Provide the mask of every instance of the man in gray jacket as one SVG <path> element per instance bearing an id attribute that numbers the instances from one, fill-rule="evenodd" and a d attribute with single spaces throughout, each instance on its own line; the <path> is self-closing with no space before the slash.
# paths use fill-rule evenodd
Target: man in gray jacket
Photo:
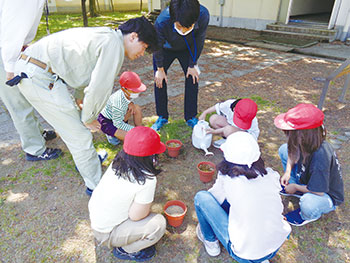
<path id="1" fill-rule="evenodd" d="M 15 72 L 19 81 L 18 87 L 20 91 L 26 98 L 43 117 L 58 132 L 70 151 L 77 167 L 87 186 L 87 193 L 91 194 L 101 178 L 101 167 L 99 159 L 93 144 L 91 131 L 100 130 L 100 124 L 96 119 L 111 94 L 115 79 L 120 70 L 124 60 L 124 56 L 132 60 L 144 55 L 146 49 L 153 51 L 157 45 L 155 28 L 144 16 L 139 18 L 131 19 L 119 26 L 118 31 L 106 27 L 90 28 L 74 28 L 59 32 L 43 38 L 26 49 L 17 62 Z M 76 104 L 68 90 L 67 85 L 75 90 Z"/>

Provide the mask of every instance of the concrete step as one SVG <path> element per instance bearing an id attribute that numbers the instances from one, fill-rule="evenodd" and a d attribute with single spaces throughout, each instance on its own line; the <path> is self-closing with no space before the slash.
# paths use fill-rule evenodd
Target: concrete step
<path id="1" fill-rule="evenodd" d="M 327 25 L 311 24 L 301 24 L 296 23 L 292 24 L 287 24 L 289 25 L 281 24 L 271 24 L 267 25 L 267 30 L 279 31 L 288 32 L 292 32 L 304 34 L 311 34 L 329 36 L 335 36 L 337 32 L 336 30 L 328 30 Z"/>
<path id="2" fill-rule="evenodd" d="M 323 42 L 331 42 L 335 40 L 335 34 L 334 36 L 320 35 L 303 33 L 293 32 L 283 31 L 267 30 L 263 30 L 261 31 L 263 35 L 269 35 L 278 37 L 282 38 L 283 37 L 287 38 L 300 39 L 308 39 Z"/>

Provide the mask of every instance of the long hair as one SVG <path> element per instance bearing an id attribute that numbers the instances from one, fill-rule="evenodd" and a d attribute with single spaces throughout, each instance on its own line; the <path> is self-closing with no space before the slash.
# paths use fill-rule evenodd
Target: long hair
<path id="1" fill-rule="evenodd" d="M 153 155 L 144 157 L 133 156 L 128 154 L 121 150 L 114 159 L 112 164 L 112 168 L 116 175 L 125 179 L 128 179 L 131 183 L 135 179 L 138 184 L 144 184 L 147 178 L 151 179 L 155 176 L 159 174 L 162 170 L 155 168 L 155 164 L 157 160 L 157 155 Z M 129 175 L 132 174 L 132 176 Z"/>
<path id="2" fill-rule="evenodd" d="M 225 174 L 231 177 L 235 177 L 243 175 L 244 177 L 245 175 L 247 179 L 252 179 L 257 178 L 259 174 L 262 176 L 266 174 L 268 174 L 267 173 L 263 159 L 261 157 L 255 162 L 254 162 L 250 168 L 246 165 L 235 164 L 227 161 L 225 159 L 221 162 L 218 164 L 217 169 L 223 174 Z"/>
<path id="3" fill-rule="evenodd" d="M 284 132 L 288 138 L 288 156 L 294 163 L 298 162 L 302 155 L 302 163 L 306 163 L 311 154 L 317 150 L 322 144 L 326 137 L 326 130 L 322 125 L 314 129 L 292 130 L 284 130 Z"/>

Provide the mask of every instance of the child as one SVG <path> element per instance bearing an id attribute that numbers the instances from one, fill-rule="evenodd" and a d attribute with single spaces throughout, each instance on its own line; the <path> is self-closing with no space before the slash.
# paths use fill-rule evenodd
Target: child
<path id="1" fill-rule="evenodd" d="M 280 147 L 279 153 L 285 172 L 281 179 L 281 185 L 286 188 L 280 194 L 296 196 L 299 192 L 300 202 L 300 208 L 287 214 L 286 217 L 289 223 L 293 225 L 301 226 L 318 219 L 323 214 L 331 212 L 344 201 L 344 190 L 342 176 L 339 162 L 331 145 L 325 140 L 326 136 L 326 131 L 323 125 L 324 113 L 312 104 L 300 104 L 285 113 L 278 115 L 274 121 L 276 127 L 282 129 L 287 136 L 288 142 Z"/>
<path id="2" fill-rule="evenodd" d="M 209 119 L 210 126 L 214 129 L 208 131 L 208 133 L 215 134 L 222 136 L 225 138 L 231 134 L 236 131 L 243 130 L 247 130 L 257 140 L 260 132 L 258 126 L 258 122 L 256 117 L 257 109 L 257 104 L 252 100 L 248 98 L 243 99 L 230 99 L 226 101 L 215 105 L 207 109 L 200 115 L 199 120 L 205 120 L 207 114 L 215 112 Z M 221 144 L 225 142 L 224 138 L 213 143 L 213 147 L 220 148 Z"/>
<path id="3" fill-rule="evenodd" d="M 108 140 L 111 144 L 116 145 L 120 143 L 120 140 L 124 140 L 126 133 L 135 127 L 127 123 L 131 116 L 133 117 L 134 123 L 137 127 L 142 125 L 142 114 L 140 106 L 130 101 L 139 97 L 139 93 L 146 90 L 146 86 L 141 81 L 138 75 L 133 72 L 123 72 L 119 80 L 121 87 L 121 89 L 111 95 L 106 105 L 99 115 L 98 120 L 101 125 L 101 129 L 106 135 Z"/>
<path id="4" fill-rule="evenodd" d="M 270 168 L 265 169 L 263 161 L 260 156 L 259 146 L 253 136 L 246 132 L 238 131 L 228 136 L 226 141 L 220 148 L 224 154 L 224 159 L 218 166 L 218 177 L 212 188 L 207 191 L 200 191 L 195 195 L 194 202 L 199 223 L 196 229 L 197 236 L 203 243 L 207 252 L 211 256 L 216 256 L 220 254 L 219 240 L 232 258 L 241 263 L 254 262 L 268 262 L 277 252 L 291 231 L 291 226 L 282 218 L 283 206 L 279 192 L 281 190 L 278 173 Z M 224 210 L 225 202 L 229 204 L 229 213 Z"/>
<path id="5" fill-rule="evenodd" d="M 105 173 L 100 182 L 94 191 L 88 205 L 93 233 L 99 244 L 105 245 L 113 249 L 113 253 L 117 258 L 128 260 L 143 261 L 151 259 L 155 254 L 155 248 L 154 244 L 158 242 L 165 232 L 166 224 L 165 218 L 161 214 L 149 213 L 154 197 L 157 180 L 156 176 L 162 171 L 155 168 L 155 164 L 157 159 L 157 155 L 165 151 L 166 147 L 160 140 L 159 135 L 153 130 L 147 127 L 139 126 L 129 131 L 125 137 L 123 148 L 117 155 Z"/>

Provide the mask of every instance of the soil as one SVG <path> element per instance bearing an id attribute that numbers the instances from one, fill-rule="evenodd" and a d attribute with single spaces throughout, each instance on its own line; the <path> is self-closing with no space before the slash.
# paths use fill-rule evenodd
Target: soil
<path id="1" fill-rule="evenodd" d="M 207 172 L 215 171 L 214 170 L 214 168 L 208 164 L 202 164 L 197 167 L 202 171 Z"/>
<path id="2" fill-rule="evenodd" d="M 184 212 L 183 208 L 179 206 L 175 205 L 172 205 L 170 206 L 164 211 L 168 214 L 172 216 L 179 216 L 183 214 Z"/>
<path id="3" fill-rule="evenodd" d="M 167 144 L 169 148 L 177 148 L 181 146 L 181 144 L 173 142 Z"/>

